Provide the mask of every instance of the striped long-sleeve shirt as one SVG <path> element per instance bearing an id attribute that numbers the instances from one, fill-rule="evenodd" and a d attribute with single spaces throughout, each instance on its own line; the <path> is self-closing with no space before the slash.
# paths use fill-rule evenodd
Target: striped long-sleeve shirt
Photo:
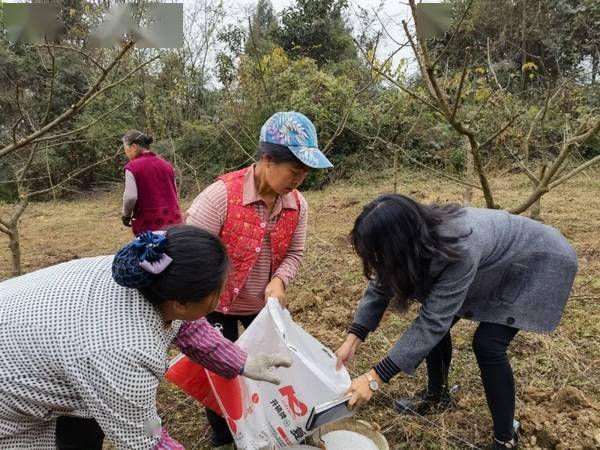
<path id="1" fill-rule="evenodd" d="M 204 319 L 192 322 L 175 321 L 167 327 L 160 313 L 136 290 L 121 287 L 114 282 L 111 275 L 112 255 L 70 261 L 0 283 L 0 416 L 0 449 L 55 449 L 56 418 L 63 415 L 95 418 L 111 443 L 118 449 L 176 449 L 175 443 L 166 432 L 157 435 L 147 430 L 161 427 L 156 407 L 156 390 L 167 369 L 169 347 L 173 343 L 194 360 L 211 370 L 230 378 L 238 375 L 245 362 L 246 354 L 225 338 Z"/>
<path id="2" fill-rule="evenodd" d="M 261 219 L 267 223 L 267 229 L 258 258 L 238 296 L 229 307 L 227 314 L 238 315 L 248 315 L 257 313 L 265 304 L 264 292 L 267 285 L 273 277 L 279 277 L 287 286 L 297 273 L 303 259 L 307 229 L 308 215 L 308 205 L 303 196 L 299 193 L 300 205 L 300 215 L 298 224 L 294 232 L 285 257 L 275 272 L 271 274 L 271 246 L 270 233 L 275 225 L 283 208 L 297 209 L 296 201 L 292 192 L 278 197 L 270 216 L 266 204 L 261 198 L 257 190 L 254 180 L 254 166 L 245 174 L 243 197 L 244 205 L 252 205 Z M 188 210 L 186 222 L 204 229 L 218 236 L 227 217 L 227 190 L 224 182 L 219 180 L 209 186 L 197 196 Z"/>

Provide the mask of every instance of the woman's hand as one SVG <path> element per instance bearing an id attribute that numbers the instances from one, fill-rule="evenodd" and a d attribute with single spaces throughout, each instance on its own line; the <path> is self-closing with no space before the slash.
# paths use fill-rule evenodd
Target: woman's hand
<path id="1" fill-rule="evenodd" d="M 283 309 L 287 309 L 287 301 L 285 291 L 285 285 L 283 281 L 278 277 L 274 277 L 265 289 L 265 299 L 268 299 L 270 297 L 274 297 L 278 299 L 280 304 Z"/>
<path id="2" fill-rule="evenodd" d="M 370 370 L 369 372 L 353 380 L 347 393 L 352 396 L 348 404 L 349 409 L 353 409 L 358 408 L 364 405 L 372 398 L 374 391 L 370 388 L 367 374 L 381 385 L 382 381 L 381 379 L 374 370 Z"/>
<path id="3" fill-rule="evenodd" d="M 353 334 L 349 334 L 344 342 L 338 349 L 335 353 L 337 357 L 336 369 L 339 371 L 341 369 L 342 365 L 346 365 L 352 361 L 359 346 L 361 342 L 357 336 Z"/>
<path id="4" fill-rule="evenodd" d="M 292 364 L 292 358 L 288 355 L 281 353 L 266 354 L 262 353 L 255 356 L 248 356 L 244 366 L 242 370 L 241 375 L 254 380 L 260 381 L 264 381 L 278 385 L 281 381 L 274 371 L 275 368 L 284 367 L 290 367 Z"/>

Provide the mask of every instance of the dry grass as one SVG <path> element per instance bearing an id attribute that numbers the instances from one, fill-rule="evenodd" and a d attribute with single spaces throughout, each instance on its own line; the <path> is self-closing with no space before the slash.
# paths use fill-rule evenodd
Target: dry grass
<path id="1" fill-rule="evenodd" d="M 576 247 L 580 260 L 580 269 L 573 294 L 558 330 L 550 336 L 519 332 L 511 348 L 512 361 L 517 382 L 517 416 L 523 421 L 523 448 L 590 449 L 600 445 L 600 266 L 600 172 L 595 172 L 572 181 L 544 199 L 542 213 L 545 222 L 560 229 Z M 335 349 L 343 339 L 357 301 L 364 287 L 360 265 L 344 239 L 361 207 L 375 196 L 392 189 L 388 176 L 366 175 L 359 181 L 334 185 L 321 192 L 309 192 L 306 196 L 311 207 L 309 235 L 305 263 L 289 294 L 291 311 L 294 318 L 320 340 Z M 393 448 L 430 449 L 464 448 L 457 436 L 480 447 L 488 444 L 491 425 L 476 364 L 470 346 L 474 324 L 462 320 L 453 330 L 455 352 L 451 379 L 460 385 L 457 410 L 431 417 L 431 424 L 421 419 L 400 417 L 391 409 L 389 398 L 414 392 L 422 387 L 426 379 L 423 366 L 414 377 L 399 376 L 384 388 L 384 393 L 360 413 L 361 417 L 380 425 Z M 119 222 L 119 192 L 112 195 L 69 203 L 32 204 L 22 222 L 22 234 L 25 271 L 29 271 L 76 257 L 111 253 L 131 236 Z M 202 410 L 195 403 L 167 384 L 163 384 L 159 397 L 159 405 L 170 432 L 190 449 L 207 448 L 209 434 Z M 362 347 L 352 370 L 356 375 L 362 373 L 383 357 L 417 312 L 413 310 L 403 317 L 389 314 L 380 327 Z M 401 175 L 400 191 L 423 201 L 457 201 L 461 199 L 461 187 L 423 173 L 407 172 Z M 493 185 L 500 203 L 508 207 L 525 195 L 530 187 L 519 178 L 510 175 L 494 180 Z M 0 251 L 0 278 L 9 276 L 9 254 L 3 247 Z M 8 207 L 0 205 L 0 213 Z"/>

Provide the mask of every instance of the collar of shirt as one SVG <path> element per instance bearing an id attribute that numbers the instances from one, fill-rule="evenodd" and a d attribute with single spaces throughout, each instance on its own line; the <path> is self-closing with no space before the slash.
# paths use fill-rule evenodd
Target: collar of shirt
<path id="1" fill-rule="evenodd" d="M 243 199 L 242 199 L 244 206 L 260 201 L 266 204 L 265 200 L 260 196 L 255 183 L 255 164 L 253 164 L 245 174 L 243 192 Z M 296 210 L 298 207 L 293 192 L 291 192 L 282 196 L 278 194 L 271 216 L 275 216 L 280 213 L 283 208 Z"/>

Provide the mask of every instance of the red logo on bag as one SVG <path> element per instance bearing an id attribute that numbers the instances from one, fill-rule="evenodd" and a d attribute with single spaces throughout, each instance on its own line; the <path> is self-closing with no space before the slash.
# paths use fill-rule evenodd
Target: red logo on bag
<path id="1" fill-rule="evenodd" d="M 307 405 L 299 401 L 292 386 L 290 385 L 279 389 L 280 394 L 288 399 L 287 401 L 289 408 L 294 416 L 294 417 L 307 415 L 308 409 Z"/>

